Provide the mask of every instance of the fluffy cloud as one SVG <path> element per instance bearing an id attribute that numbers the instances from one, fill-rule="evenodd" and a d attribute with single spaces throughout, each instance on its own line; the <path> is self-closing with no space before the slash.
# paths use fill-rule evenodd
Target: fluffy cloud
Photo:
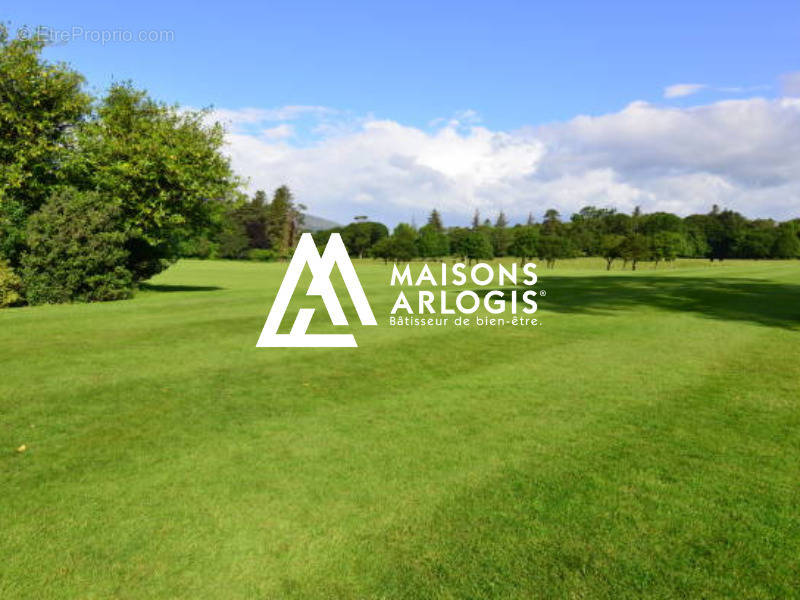
<path id="1" fill-rule="evenodd" d="M 800 96 L 800 71 L 788 73 L 781 76 L 781 85 L 783 93 L 787 96 L 793 96 L 797 97 Z"/>
<path id="2" fill-rule="evenodd" d="M 301 112 L 284 109 L 220 112 L 233 126 L 228 136 L 228 150 L 237 171 L 250 178 L 250 189 L 271 189 L 286 182 L 313 213 L 345 222 L 358 213 L 391 223 L 415 217 L 420 222 L 434 206 L 452 223 L 466 223 L 475 208 L 487 216 L 503 210 L 514 219 L 523 219 L 531 210 L 537 217 L 552 206 L 567 214 L 589 204 L 629 211 L 638 204 L 646 210 L 668 210 L 682 214 L 707 210 L 714 202 L 754 216 L 800 217 L 800 99 L 784 98 L 772 100 L 753 98 L 687 108 L 662 107 L 638 101 L 615 113 L 591 117 L 581 115 L 569 121 L 507 132 L 493 131 L 479 124 L 476 114 L 466 111 L 422 129 L 371 117 L 354 118 L 329 109 Z M 278 114 L 309 120 L 308 136 L 297 136 L 289 123 L 275 123 Z"/>
<path id="3" fill-rule="evenodd" d="M 705 84 L 700 84 L 685 83 L 681 84 L 676 84 L 668 86 L 664 88 L 664 98 L 672 98 L 688 96 L 694 94 L 707 87 L 709 87 Z"/>

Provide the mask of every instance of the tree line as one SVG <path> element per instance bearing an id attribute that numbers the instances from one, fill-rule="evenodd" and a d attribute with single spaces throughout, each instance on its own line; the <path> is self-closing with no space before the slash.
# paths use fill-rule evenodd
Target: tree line
<path id="1" fill-rule="evenodd" d="M 399 223 L 391 233 L 384 224 L 365 221 L 352 223 L 346 227 L 317 232 L 313 235 L 318 245 L 324 244 L 331 232 L 339 232 L 352 255 L 373 257 L 391 261 L 407 261 L 416 258 L 432 259 L 454 256 L 466 262 L 509 256 L 524 260 L 538 258 L 551 268 L 558 259 L 585 256 L 602 256 L 609 271 L 616 261 L 634 270 L 641 261 L 670 262 L 679 257 L 721 260 L 732 258 L 771 259 L 800 258 L 800 218 L 778 223 L 771 219 L 749 219 L 734 211 L 713 207 L 709 213 L 692 215 L 684 218 L 665 212 L 643 213 L 637 208 L 629 215 L 612 209 L 586 206 L 565 221 L 556 209 L 548 209 L 539 223 L 530 215 L 525 223 L 510 226 L 504 213 L 500 212 L 494 220 L 482 220 L 477 210 L 469 227 L 445 227 L 437 210 L 432 211 L 424 226 L 416 228 L 406 223 Z"/>

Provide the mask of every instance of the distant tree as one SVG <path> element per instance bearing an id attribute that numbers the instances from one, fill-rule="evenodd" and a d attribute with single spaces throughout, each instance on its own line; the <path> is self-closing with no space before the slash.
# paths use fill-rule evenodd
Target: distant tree
<path id="1" fill-rule="evenodd" d="M 656 268 L 661 261 L 672 262 L 678 256 L 685 251 L 686 241 L 684 235 L 676 231 L 662 230 L 653 234 L 649 237 L 650 241 L 650 253 L 655 262 Z"/>
<path id="2" fill-rule="evenodd" d="M 573 243 L 579 251 L 586 255 L 596 255 L 600 253 L 600 239 L 603 234 L 607 233 L 605 221 L 606 217 L 612 215 L 614 211 L 607 209 L 602 209 L 591 206 L 585 206 L 577 213 L 573 214 L 570 221 L 568 234 Z"/>
<path id="3" fill-rule="evenodd" d="M 304 205 L 295 205 L 292 194 L 288 187 L 284 185 L 275 190 L 269 210 L 267 229 L 267 234 L 271 248 L 279 255 L 286 256 L 291 248 L 295 246 L 302 230 Z"/>
<path id="4" fill-rule="evenodd" d="M 372 257 L 381 258 L 386 262 L 395 258 L 393 254 L 394 252 L 393 243 L 391 238 L 387 237 L 378 242 L 370 248 L 369 252 Z"/>
<path id="5" fill-rule="evenodd" d="M 382 239 L 388 237 L 388 231 L 384 224 L 368 221 L 363 221 L 352 223 L 341 230 L 342 239 L 350 254 L 362 258 L 372 246 Z"/>
<path id="6" fill-rule="evenodd" d="M 444 227 L 440 215 L 436 209 L 433 209 L 428 219 L 427 225 L 431 227 L 435 232 L 440 233 L 444 232 Z"/>
<path id="7" fill-rule="evenodd" d="M 733 251 L 734 255 L 741 258 L 763 259 L 770 258 L 778 235 L 778 230 L 773 226 L 768 228 L 760 227 L 755 227 L 751 225 L 743 229 L 736 239 Z"/>
<path id="8" fill-rule="evenodd" d="M 686 231 L 686 240 L 687 244 L 686 251 L 688 257 L 709 257 L 711 252 L 707 234 L 713 224 L 713 220 L 711 216 L 698 214 L 689 216 L 684 219 L 684 223 Z"/>
<path id="9" fill-rule="evenodd" d="M 798 227 L 791 222 L 780 224 L 771 252 L 773 258 L 785 259 L 796 258 L 800 257 L 800 238 L 798 238 Z"/>
<path id="10" fill-rule="evenodd" d="M 267 231 L 270 214 L 270 207 L 266 200 L 266 193 L 262 190 L 258 190 L 251 201 L 244 200 L 236 207 L 228 212 L 228 217 L 237 221 L 241 224 L 246 235 L 249 241 L 249 248 L 254 249 L 265 249 L 270 247 Z"/>
<path id="11" fill-rule="evenodd" d="M 539 234 L 538 230 L 535 226 L 527 225 L 525 226 L 515 227 L 513 230 L 513 241 L 510 248 L 511 254 L 520 258 L 521 262 L 525 262 L 532 257 L 536 256 L 539 239 Z"/>
<path id="12" fill-rule="evenodd" d="M 461 258 L 465 261 L 470 263 L 474 260 L 493 258 L 493 249 L 488 235 L 483 231 L 477 231 L 460 228 L 455 228 L 451 233 L 451 251 Z"/>
<path id="13" fill-rule="evenodd" d="M 685 230 L 685 223 L 681 218 L 673 214 L 664 212 L 656 212 L 647 215 L 643 215 L 640 222 L 639 233 L 646 235 L 654 235 L 657 233 L 666 231 L 670 232 L 683 233 Z"/>
<path id="14" fill-rule="evenodd" d="M 393 260 L 405 261 L 409 261 L 417 256 L 417 250 L 416 243 L 417 233 L 411 224 L 404 223 L 399 223 L 393 231 L 390 244 L 391 253 Z"/>
<path id="15" fill-rule="evenodd" d="M 219 258 L 234 259 L 242 259 L 246 258 L 251 247 L 251 242 L 246 229 L 241 220 L 236 217 L 235 210 L 231 210 L 224 219 L 220 230 L 216 238 L 217 248 L 217 254 Z"/>
<path id="16" fill-rule="evenodd" d="M 417 244 L 419 256 L 430 258 L 437 258 L 447 256 L 450 251 L 448 236 L 443 231 L 436 228 L 433 224 L 429 223 L 421 228 L 418 233 Z"/>
<path id="17" fill-rule="evenodd" d="M 715 204 L 710 214 L 706 234 L 708 244 L 710 248 L 710 260 L 722 260 L 735 256 L 736 249 L 745 231 L 746 220 L 743 216 L 736 212 L 728 210 L 721 211 Z"/>
<path id="18" fill-rule="evenodd" d="M 632 270 L 635 271 L 638 263 L 649 259 L 652 255 L 651 248 L 648 238 L 642 235 L 636 233 L 632 233 L 626 237 L 621 247 L 621 256 L 627 265 L 629 261 L 632 266 Z"/>
<path id="19" fill-rule="evenodd" d="M 554 268 L 557 259 L 568 258 L 574 254 L 573 248 L 568 238 L 554 234 L 545 234 L 540 237 L 538 242 L 537 253 L 539 257 L 545 261 L 547 268 Z"/>
<path id="20" fill-rule="evenodd" d="M 558 233 L 560 224 L 561 224 L 559 212 L 555 209 L 550 208 L 545 213 L 542 228 L 544 235 L 555 235 Z"/>
<path id="21" fill-rule="evenodd" d="M 535 224 L 535 220 L 532 212 L 529 212 L 529 214 L 527 218 L 526 225 L 531 226 L 533 226 Z"/>
<path id="22" fill-rule="evenodd" d="M 373 245 L 372 242 L 369 228 L 363 226 L 365 222 L 356 222 L 348 225 L 342 229 L 341 234 L 343 241 L 350 254 L 362 258 L 365 252 Z"/>
<path id="23" fill-rule="evenodd" d="M 466 254 L 467 260 L 470 264 L 474 260 L 489 259 L 493 258 L 493 249 L 488 235 L 480 231 L 476 231 L 469 234 L 466 239 Z"/>
<path id="24" fill-rule="evenodd" d="M 601 254 L 606 261 L 606 269 L 611 271 L 611 267 L 614 260 L 623 257 L 623 245 L 625 241 L 625 237 L 620 234 L 603 234 L 600 243 L 600 250 Z"/>
<path id="25" fill-rule="evenodd" d="M 477 230 L 480 226 L 480 217 L 478 209 L 476 209 L 472 220 L 471 227 L 473 230 Z"/>
<path id="26" fill-rule="evenodd" d="M 503 211 L 500 211 L 494 226 L 491 237 L 494 256 L 506 256 L 513 240 L 512 235 L 508 228 L 508 221 Z"/>
<path id="27" fill-rule="evenodd" d="M 468 245 L 466 239 L 472 230 L 461 227 L 455 227 L 450 229 L 448 233 L 450 252 L 465 262 L 466 262 Z"/>
<path id="28" fill-rule="evenodd" d="M 413 242 L 416 240 L 417 233 L 413 226 L 409 224 L 401 222 L 396 226 L 392 233 L 393 237 L 406 240 Z"/>
<path id="29" fill-rule="evenodd" d="M 416 233 L 410 225 L 401 223 L 396 226 L 392 235 L 386 238 L 379 240 L 370 250 L 370 254 L 375 257 L 384 259 L 384 261 L 411 261 L 417 254 L 417 249 L 415 243 Z"/>

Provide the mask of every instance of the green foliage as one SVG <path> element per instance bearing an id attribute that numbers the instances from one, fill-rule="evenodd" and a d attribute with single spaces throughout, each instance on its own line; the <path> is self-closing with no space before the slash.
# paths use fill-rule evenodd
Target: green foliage
<path id="1" fill-rule="evenodd" d="M 382 239 L 388 237 L 388 230 L 384 224 L 362 220 L 348 225 L 341 230 L 342 239 L 349 253 L 360 258 L 375 244 Z"/>
<path id="2" fill-rule="evenodd" d="M 621 256 L 626 262 L 630 262 L 633 270 L 635 271 L 638 263 L 649 259 L 652 255 L 652 250 L 650 242 L 646 236 L 636 233 L 632 233 L 626 237 L 621 246 Z"/>
<path id="3" fill-rule="evenodd" d="M 444 233 L 444 227 L 439 212 L 435 209 L 433 209 L 429 216 L 427 224 L 434 232 L 439 233 Z"/>
<path id="4" fill-rule="evenodd" d="M 118 204 L 96 192 L 82 192 L 68 188 L 57 192 L 28 220 L 27 233 L 28 250 L 22 257 L 22 276 L 27 301 L 31 304 L 117 300 L 130 297 L 132 293 L 133 277 L 127 266 L 128 253 L 125 247 L 126 237 L 117 225 L 122 213 Z"/>
<path id="5" fill-rule="evenodd" d="M 303 220 L 302 211 L 306 208 L 302 205 L 295 205 L 292 194 L 288 187 L 284 185 L 276 189 L 269 210 L 267 222 L 267 236 L 271 248 L 281 255 L 286 255 L 296 244 L 302 231 Z"/>
<path id="6" fill-rule="evenodd" d="M 28 217 L 44 203 L 57 179 L 58 167 L 72 147 L 71 128 L 86 115 L 90 102 L 89 96 L 82 91 L 83 77 L 63 63 L 55 64 L 41 59 L 44 42 L 38 39 L 11 39 L 5 26 L 0 23 L 0 257 L 5 257 L 16 267 L 25 245 L 25 224 Z"/>
<path id="7" fill-rule="evenodd" d="M 215 258 L 218 256 L 219 244 L 211 240 L 207 234 L 194 237 L 182 241 L 180 245 L 180 257 L 206 259 Z"/>
<path id="8" fill-rule="evenodd" d="M 498 216 L 491 233 L 491 241 L 493 249 L 493 255 L 499 257 L 506 256 L 513 241 L 513 234 L 508 228 L 508 222 L 505 214 L 501 211 Z"/>
<path id="9" fill-rule="evenodd" d="M 281 257 L 272 249 L 254 248 L 248 251 L 247 256 L 249 260 L 262 262 L 271 261 Z"/>
<path id="10" fill-rule="evenodd" d="M 383 237 L 372 246 L 369 251 L 369 255 L 377 258 L 381 258 L 385 261 L 409 261 L 416 257 L 418 251 L 416 243 L 417 233 L 410 225 L 403 223 L 399 223 L 395 228 L 392 235 L 388 237 Z"/>
<path id="11" fill-rule="evenodd" d="M 560 231 L 561 227 L 560 213 L 555 209 L 550 208 L 545 212 L 542 226 L 543 234 L 550 236 L 555 236 Z"/>
<path id="12" fill-rule="evenodd" d="M 459 253 L 462 254 L 470 263 L 474 260 L 489 259 L 493 258 L 493 248 L 489 236 L 484 232 L 480 230 L 478 231 L 471 231 L 462 239 L 462 246 Z"/>
<path id="13" fill-rule="evenodd" d="M 709 254 L 710 259 L 724 260 L 735 256 L 737 247 L 744 234 L 746 219 L 740 214 L 730 210 L 720 211 L 715 207 L 706 222 L 706 237 L 710 249 Z"/>
<path id="14" fill-rule="evenodd" d="M 2 308 L 19 305 L 23 303 L 22 290 L 22 282 L 19 276 L 16 274 L 7 261 L 0 259 L 0 308 Z"/>
<path id="15" fill-rule="evenodd" d="M 230 198 L 239 182 L 232 174 L 228 159 L 222 155 L 223 131 L 220 125 L 207 126 L 203 121 L 205 112 L 186 111 L 154 101 L 143 91 L 135 89 L 130 83 L 113 84 L 106 97 L 100 102 L 90 120 L 77 130 L 77 151 L 70 154 L 62 171 L 62 179 L 82 189 L 96 190 L 116 200 L 120 209 L 119 225 L 127 238 L 128 261 L 126 265 L 137 282 L 162 270 L 179 256 L 181 242 L 204 233 L 218 221 L 223 211 L 222 202 Z"/>
<path id="16" fill-rule="evenodd" d="M 606 261 L 606 269 L 610 270 L 614 260 L 622 257 L 625 240 L 623 235 L 610 233 L 602 235 L 599 245 L 600 254 Z"/>
<path id="17" fill-rule="evenodd" d="M 772 257 L 785 259 L 792 258 L 796 258 L 800 257 L 800 238 L 798 238 L 798 233 L 797 226 L 793 223 L 789 222 L 781 225 L 778 230 L 772 250 Z"/>
<path id="18" fill-rule="evenodd" d="M 751 227 L 745 227 L 735 240 L 733 256 L 761 259 L 770 257 L 777 238 L 777 229 L 773 226 L 766 228 L 749 226 Z"/>
<path id="19" fill-rule="evenodd" d="M 522 259 L 523 262 L 537 255 L 539 236 L 538 226 L 526 225 L 514 228 L 513 233 L 513 241 L 510 250 L 511 254 Z"/>
<path id="20" fill-rule="evenodd" d="M 544 260 L 548 268 L 553 268 L 557 259 L 568 258 L 575 254 L 575 250 L 569 239 L 560 235 L 551 233 L 540 236 L 537 248 L 537 255 Z"/>
<path id="21" fill-rule="evenodd" d="M 651 256 L 655 261 L 657 265 L 660 261 L 673 262 L 680 254 L 685 254 L 687 246 L 685 236 L 680 232 L 673 230 L 659 230 L 650 237 L 650 248 Z"/>
<path id="22" fill-rule="evenodd" d="M 231 211 L 224 220 L 221 231 L 217 237 L 218 248 L 217 253 L 218 258 L 235 259 L 241 259 L 246 258 L 250 248 L 250 239 L 247 234 L 245 226 L 239 219 L 235 218 Z"/>
<path id="23" fill-rule="evenodd" d="M 450 251 L 450 243 L 447 235 L 432 222 L 420 228 L 417 241 L 418 255 L 427 258 L 440 258 L 449 255 Z"/>

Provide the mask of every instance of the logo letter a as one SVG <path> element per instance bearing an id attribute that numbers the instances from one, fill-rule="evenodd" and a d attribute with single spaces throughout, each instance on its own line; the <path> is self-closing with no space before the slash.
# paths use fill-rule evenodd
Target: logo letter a
<path id="1" fill-rule="evenodd" d="M 301 307 L 289 334 L 281 334 L 277 332 L 302 273 L 304 266 L 308 265 L 312 274 L 312 280 L 306 295 L 316 295 L 321 297 L 334 325 L 348 325 L 347 321 L 330 279 L 333 266 L 337 265 L 362 325 L 377 325 L 375 318 L 340 235 L 332 233 L 324 252 L 320 257 L 310 233 L 304 233 L 299 242 L 277 294 L 257 343 L 257 347 L 358 347 L 353 334 L 306 334 L 307 328 L 316 309 Z"/>

